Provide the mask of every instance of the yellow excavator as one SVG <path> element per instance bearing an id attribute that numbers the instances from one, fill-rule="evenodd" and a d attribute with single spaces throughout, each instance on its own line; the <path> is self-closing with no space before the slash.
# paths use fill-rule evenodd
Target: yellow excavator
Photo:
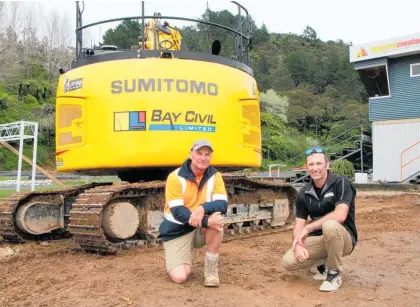
<path id="1" fill-rule="evenodd" d="M 58 171 L 94 175 L 117 174 L 122 181 L 115 184 L 101 183 L 69 188 L 63 190 L 30 192 L 10 195 L 0 202 L 0 235 L 9 241 L 19 242 L 71 235 L 83 250 L 114 254 L 118 249 L 158 242 L 158 228 L 163 218 L 165 177 L 188 157 L 190 146 L 195 140 L 205 138 L 212 142 L 214 149 L 212 164 L 224 172 L 260 166 L 262 157 L 259 100 L 258 88 L 249 64 L 248 54 L 252 31 L 250 18 L 245 8 L 237 2 L 232 1 L 238 8 L 238 28 L 233 28 L 204 20 L 158 15 L 121 18 L 97 22 L 89 25 L 82 25 L 82 9 L 77 1 L 76 57 L 68 71 L 64 72 L 59 79 L 56 103 L 56 166 Z M 247 177 L 225 175 L 224 179 L 229 193 L 229 202 L 225 228 L 226 235 L 233 236 L 286 225 L 291 219 L 296 192 L 290 185 L 253 180 Z M 100 49 L 83 48 L 82 31 L 92 26 L 109 22 L 132 19 L 141 20 L 141 31 L 137 49 L 122 50 L 114 46 L 104 46 Z M 196 22 L 223 29 L 235 37 L 235 53 L 229 58 L 220 56 L 222 45 L 217 39 L 213 42 L 209 52 L 192 52 L 187 50 L 180 31 L 161 20 L 180 20 Z"/>

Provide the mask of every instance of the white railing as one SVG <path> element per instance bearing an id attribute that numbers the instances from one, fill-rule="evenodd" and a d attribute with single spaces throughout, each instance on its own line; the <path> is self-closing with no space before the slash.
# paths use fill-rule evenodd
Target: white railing
<path id="1" fill-rule="evenodd" d="M 17 140 L 19 141 L 18 168 L 17 178 L 16 183 L 16 192 L 20 192 L 21 178 L 22 160 L 24 140 L 27 139 L 34 139 L 33 148 L 32 173 L 32 180 L 31 191 L 35 191 L 35 184 L 36 162 L 37 145 L 38 127 L 38 123 L 34 122 L 20 121 L 0 125 L 0 142 L 7 142 Z"/>

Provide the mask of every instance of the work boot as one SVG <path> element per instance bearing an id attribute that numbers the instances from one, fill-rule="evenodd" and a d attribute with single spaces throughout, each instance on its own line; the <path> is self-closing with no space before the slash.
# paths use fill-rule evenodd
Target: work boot
<path id="1" fill-rule="evenodd" d="M 205 262 L 204 275 L 205 279 L 204 284 L 207 287 L 218 287 L 219 285 L 218 264 L 219 257 L 218 257 L 214 259 L 207 257 L 205 257 Z"/>

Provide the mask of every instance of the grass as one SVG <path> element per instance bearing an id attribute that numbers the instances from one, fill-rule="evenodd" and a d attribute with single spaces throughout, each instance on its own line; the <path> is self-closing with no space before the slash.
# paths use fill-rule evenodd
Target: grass
<path id="1" fill-rule="evenodd" d="M 4 176 L 0 176 L 0 181 L 12 180 L 16 180 L 16 177 Z"/>
<path id="2" fill-rule="evenodd" d="M 2 200 L 2 199 L 10 194 L 15 193 L 17 193 L 15 187 L 14 189 L 8 190 L 0 190 L 0 200 Z M 42 187 L 37 187 L 36 190 L 46 190 L 50 189 L 52 190 L 58 188 L 58 186 L 46 186 Z M 30 191 L 30 187 L 24 186 L 26 187 L 21 187 L 21 189 L 20 193 L 26 192 Z"/>
<path id="3" fill-rule="evenodd" d="M 66 187 L 77 186 L 87 184 L 95 182 L 112 182 L 118 180 L 120 180 L 114 177 L 107 177 L 103 176 L 105 177 L 89 177 L 88 180 L 68 180 L 62 181 Z M 43 190 L 53 190 L 60 189 L 59 186 L 53 183 L 53 184 L 46 186 L 40 186 L 36 187 L 36 191 Z M 16 193 L 16 190 L 17 189 L 13 188 L 9 190 L 0 190 L 0 200 L 9 195 L 9 194 Z M 21 186 L 21 192 L 25 192 L 30 191 L 30 186 Z M 0 176 L 0 181 L 5 180 L 15 180 L 15 178 L 11 177 L 4 177 L 5 179 L 1 179 L 4 178 Z"/>
<path id="4" fill-rule="evenodd" d="M 53 185 L 36 187 L 36 191 L 45 190 L 53 190 L 60 189 L 58 185 L 52 184 Z M 13 189 L 7 190 L 0 190 L 0 200 L 9 195 L 9 194 L 16 193 L 16 189 L 14 187 Z M 30 186 L 21 186 L 21 193 L 30 191 Z M 65 185 L 67 186 L 71 186 L 80 185 L 78 184 L 71 184 L 66 182 Z M 85 182 L 81 183 L 84 184 L 84 183 Z"/>
<path id="5" fill-rule="evenodd" d="M 16 191 L 14 190 L 0 190 L 0 200 L 7 196 L 8 195 Z"/>

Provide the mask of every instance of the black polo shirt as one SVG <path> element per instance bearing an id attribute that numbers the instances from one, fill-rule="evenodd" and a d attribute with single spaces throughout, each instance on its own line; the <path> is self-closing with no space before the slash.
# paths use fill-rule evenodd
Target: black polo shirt
<path id="1" fill-rule="evenodd" d="M 336 205 L 341 204 L 347 204 L 349 208 L 348 214 L 346 220 L 342 224 L 349 232 L 352 238 L 353 246 L 355 246 L 357 239 L 357 232 L 355 222 L 355 203 L 356 191 L 347 177 L 342 176 L 338 176 L 329 171 L 325 185 L 321 189 L 317 191 L 312 181 L 304 185 L 299 191 L 296 202 L 296 217 L 306 220 L 309 215 L 313 222 L 335 210 Z M 318 229 L 308 234 L 311 236 L 322 235 L 322 229 Z"/>

